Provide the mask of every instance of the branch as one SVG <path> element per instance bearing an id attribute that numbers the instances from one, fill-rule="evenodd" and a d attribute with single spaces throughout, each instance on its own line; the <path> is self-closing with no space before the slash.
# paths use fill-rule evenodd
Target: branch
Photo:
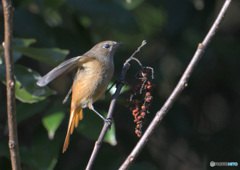
<path id="1" fill-rule="evenodd" d="M 156 113 L 156 115 L 149 126 L 144 134 L 130 154 L 125 161 L 121 166 L 119 169 L 122 170 L 128 169 L 133 162 L 137 157 L 143 148 L 146 144 L 149 138 L 153 133 L 156 129 L 163 118 L 172 106 L 185 87 L 187 87 L 187 83 L 192 73 L 192 72 L 198 63 L 202 56 L 205 50 L 211 41 L 218 29 L 231 2 L 231 0 L 226 0 L 217 18 L 202 43 L 199 44 L 197 49 L 190 63 L 186 69 L 180 80 L 172 93 L 160 110 Z"/>
<path id="2" fill-rule="evenodd" d="M 138 62 L 141 67 L 142 67 L 142 65 L 139 60 L 134 57 L 135 54 L 140 51 L 140 50 L 146 43 L 145 39 L 140 46 L 138 48 L 132 55 L 131 57 L 127 59 L 123 66 L 120 77 L 117 84 L 117 88 L 114 94 L 113 95 L 112 101 L 111 101 L 108 112 L 107 119 L 112 120 L 113 116 L 113 114 L 117 99 L 124 84 L 125 80 L 125 76 L 127 71 L 130 66 L 129 62 L 132 60 L 134 60 Z M 98 139 L 95 143 L 95 145 L 92 153 L 87 166 L 86 169 L 89 170 L 91 169 L 97 155 L 99 151 L 104 138 L 107 132 L 107 131 L 110 127 L 111 126 L 107 123 L 104 123 L 104 125 Z"/>
<path id="3" fill-rule="evenodd" d="M 3 0 L 2 3 L 3 3 L 4 19 L 4 24 L 5 30 L 3 46 L 4 48 L 4 53 L 6 69 L 6 77 L 7 99 L 7 106 L 8 118 L 9 140 L 9 146 L 11 158 L 12 169 L 15 170 L 19 170 L 21 169 L 19 152 L 18 143 L 17 127 L 16 120 L 16 110 L 15 95 L 15 91 L 14 70 L 13 59 L 12 46 L 13 36 L 12 32 L 13 28 L 12 23 L 13 13 L 13 9 L 12 5 L 11 0 Z"/>

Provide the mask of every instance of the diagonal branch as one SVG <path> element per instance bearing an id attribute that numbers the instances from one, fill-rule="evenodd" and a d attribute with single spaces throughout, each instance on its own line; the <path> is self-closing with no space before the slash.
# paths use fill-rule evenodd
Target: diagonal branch
<path id="1" fill-rule="evenodd" d="M 4 48 L 4 53 L 6 69 L 6 77 L 7 99 L 7 106 L 8 118 L 9 140 L 9 146 L 11 158 L 12 169 L 15 170 L 19 170 L 21 169 L 19 152 L 18 143 L 17 127 L 16 118 L 16 113 L 15 92 L 15 85 L 14 74 L 13 55 L 12 50 L 13 32 L 12 34 L 13 27 L 12 23 L 13 13 L 13 9 L 12 5 L 11 0 L 3 0 L 2 3 L 3 3 L 4 19 L 4 27 L 5 29 L 3 46 Z"/>
<path id="2" fill-rule="evenodd" d="M 186 69 L 180 80 L 172 93 L 160 110 L 156 113 L 156 115 L 149 126 L 144 134 L 130 154 L 125 161 L 121 166 L 119 169 L 122 170 L 128 169 L 133 162 L 137 157 L 143 148 L 146 144 L 149 138 L 153 133 L 156 129 L 163 118 L 172 106 L 185 87 L 187 87 L 187 83 L 192 73 L 192 72 L 198 63 L 202 56 L 205 50 L 211 41 L 218 29 L 231 2 L 231 0 L 226 0 L 219 14 L 211 28 L 202 43 L 199 44 L 197 49 L 190 63 Z"/>
<path id="3" fill-rule="evenodd" d="M 138 62 L 141 67 L 142 67 L 142 65 L 139 60 L 134 57 L 136 53 L 138 53 L 142 47 L 146 44 L 146 43 L 145 39 L 140 46 L 138 48 L 132 55 L 132 56 L 127 59 L 123 66 L 120 77 L 117 84 L 117 88 L 114 94 L 113 95 L 112 100 L 110 104 L 108 112 L 107 119 L 112 120 L 113 116 L 114 109 L 116 104 L 116 101 L 119 95 L 121 90 L 124 85 L 125 80 L 125 76 L 127 72 L 127 71 L 130 66 L 129 62 L 132 60 L 134 60 Z M 86 169 L 89 170 L 91 169 L 97 155 L 99 151 L 104 138 L 110 126 L 108 123 L 105 123 L 100 134 L 98 139 L 96 142 L 92 153 L 87 166 Z"/>

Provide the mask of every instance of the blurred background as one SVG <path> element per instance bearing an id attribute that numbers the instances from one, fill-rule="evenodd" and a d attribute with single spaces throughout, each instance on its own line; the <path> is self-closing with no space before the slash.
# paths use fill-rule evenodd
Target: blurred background
<path id="1" fill-rule="evenodd" d="M 154 0 L 150 1 L 138 0 L 42 0 L 14 0 L 14 18 L 13 23 L 14 45 L 14 55 L 16 86 L 16 104 L 18 131 L 22 169 L 27 170 L 53 169 L 60 170 L 69 169 L 73 170 L 85 168 L 103 124 L 102 120 L 94 113 L 85 108 L 84 113 L 84 118 L 71 136 L 70 144 L 66 152 L 62 155 L 62 148 L 67 129 L 70 106 L 70 100 L 63 106 L 62 101 L 71 86 L 74 73 L 69 74 L 52 82 L 47 88 L 36 87 L 36 81 L 53 68 L 66 59 L 83 54 L 98 42 L 106 40 L 114 40 L 125 44 L 117 50 L 115 57 L 115 71 L 112 82 L 118 79 L 124 62 L 137 48 L 144 39 L 147 43 L 136 56 L 144 66 L 153 67 L 155 72 L 153 96 L 150 112 L 146 117 L 146 123 L 143 128 L 144 131 L 173 90 L 196 50 L 198 44 L 202 41 L 216 17 L 225 0 Z M 233 1 L 219 30 L 194 71 L 188 85 L 161 123 L 133 165 L 130 169 L 195 170 L 211 169 L 210 162 L 240 162 L 240 56 L 240 19 L 239 15 L 240 1 Z M 126 106 L 126 100 L 129 99 L 131 89 L 140 83 L 134 76 L 140 69 L 137 63 L 133 61 L 126 77 L 127 84 L 118 99 L 114 115 L 114 123 L 102 147 L 94 165 L 92 169 L 117 169 L 126 158 L 140 138 L 135 135 L 135 122 L 130 110 Z M 6 170 L 11 169 L 8 146 L 8 136 L 6 102 L 5 71 L 2 46 L 1 48 L 0 71 L 0 142 L 0 169 Z M 111 94 L 108 94 L 105 99 L 95 103 L 95 108 L 105 116 L 111 99 Z M 4 33 L 2 4 L 0 7 L 0 41 L 3 42 Z M 215 169 L 237 169 L 240 167 L 215 167 Z"/>

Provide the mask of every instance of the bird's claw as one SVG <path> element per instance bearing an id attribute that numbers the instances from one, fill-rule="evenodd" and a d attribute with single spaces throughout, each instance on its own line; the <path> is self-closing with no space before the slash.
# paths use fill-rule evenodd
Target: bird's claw
<path id="1" fill-rule="evenodd" d="M 107 123 L 110 130 L 111 128 L 112 121 L 111 118 L 107 118 L 103 121 L 105 121 L 105 123 Z"/>
<path id="2" fill-rule="evenodd" d="M 117 80 L 116 83 L 119 84 L 128 85 L 127 81 L 125 80 Z"/>

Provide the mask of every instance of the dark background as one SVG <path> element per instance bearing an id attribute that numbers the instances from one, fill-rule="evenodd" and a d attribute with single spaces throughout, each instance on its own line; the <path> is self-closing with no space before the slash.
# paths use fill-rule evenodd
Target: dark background
<path id="1" fill-rule="evenodd" d="M 153 67 L 155 72 L 153 99 L 151 113 L 147 115 L 144 130 L 148 126 L 155 114 L 159 110 L 174 88 L 191 59 L 198 45 L 204 38 L 217 15 L 224 1 L 220 0 L 154 0 L 150 1 L 134 0 L 130 3 L 119 0 L 33 0 L 13 1 L 14 9 L 13 31 L 15 40 L 14 54 L 16 78 L 20 82 L 17 105 L 18 132 L 22 169 L 27 170 L 54 169 L 58 170 L 69 169 L 84 169 L 89 158 L 103 123 L 95 114 L 87 109 L 84 110 L 84 119 L 71 137 L 70 145 L 65 153 L 61 153 L 68 123 L 70 100 L 65 106 L 61 103 L 71 85 L 73 74 L 58 79 L 48 86 L 58 93 L 53 95 L 49 88 L 47 94 L 39 95 L 39 88 L 35 86 L 36 78 L 47 73 L 51 69 L 62 61 L 64 57 L 69 58 L 82 54 L 91 48 L 96 43 L 106 40 L 113 40 L 126 43 L 115 53 L 115 72 L 112 82 L 118 79 L 124 61 L 133 53 L 143 40 L 147 40 L 147 44 L 136 57 L 141 61 L 143 65 Z M 131 169 L 195 170 L 212 169 L 209 165 L 211 161 L 220 162 L 240 162 L 240 76 L 240 19 L 239 15 L 240 1 L 233 1 L 219 30 L 194 71 L 188 85 L 161 123 L 135 162 Z M 113 137 L 116 137 L 117 145 L 113 146 L 104 142 L 94 165 L 93 169 L 117 169 L 131 151 L 139 139 L 134 133 L 135 125 L 130 111 L 125 106 L 125 100 L 129 98 L 130 90 L 126 89 L 118 99 L 114 116 Z M 11 164 L 9 159 L 5 85 L 0 83 L 0 169 L 11 169 Z M 129 89 L 136 86 L 139 82 L 134 76 L 141 68 L 133 61 L 126 77 Z M 111 98 L 108 93 L 105 100 L 95 102 L 95 108 L 102 113 L 107 111 Z M 3 41 L 3 25 L 2 6 L 0 6 L 0 40 Z M 4 82 L 4 64 L 1 63 L 0 75 L 1 81 Z M 214 169 L 237 169 L 240 167 L 216 167 Z M 21 90 L 26 88 L 31 97 L 29 98 Z M 31 44 L 26 45 L 27 39 L 33 39 Z M 34 70 L 34 75 L 31 71 L 27 72 L 27 68 Z M 58 49 L 66 49 L 64 52 Z"/>

